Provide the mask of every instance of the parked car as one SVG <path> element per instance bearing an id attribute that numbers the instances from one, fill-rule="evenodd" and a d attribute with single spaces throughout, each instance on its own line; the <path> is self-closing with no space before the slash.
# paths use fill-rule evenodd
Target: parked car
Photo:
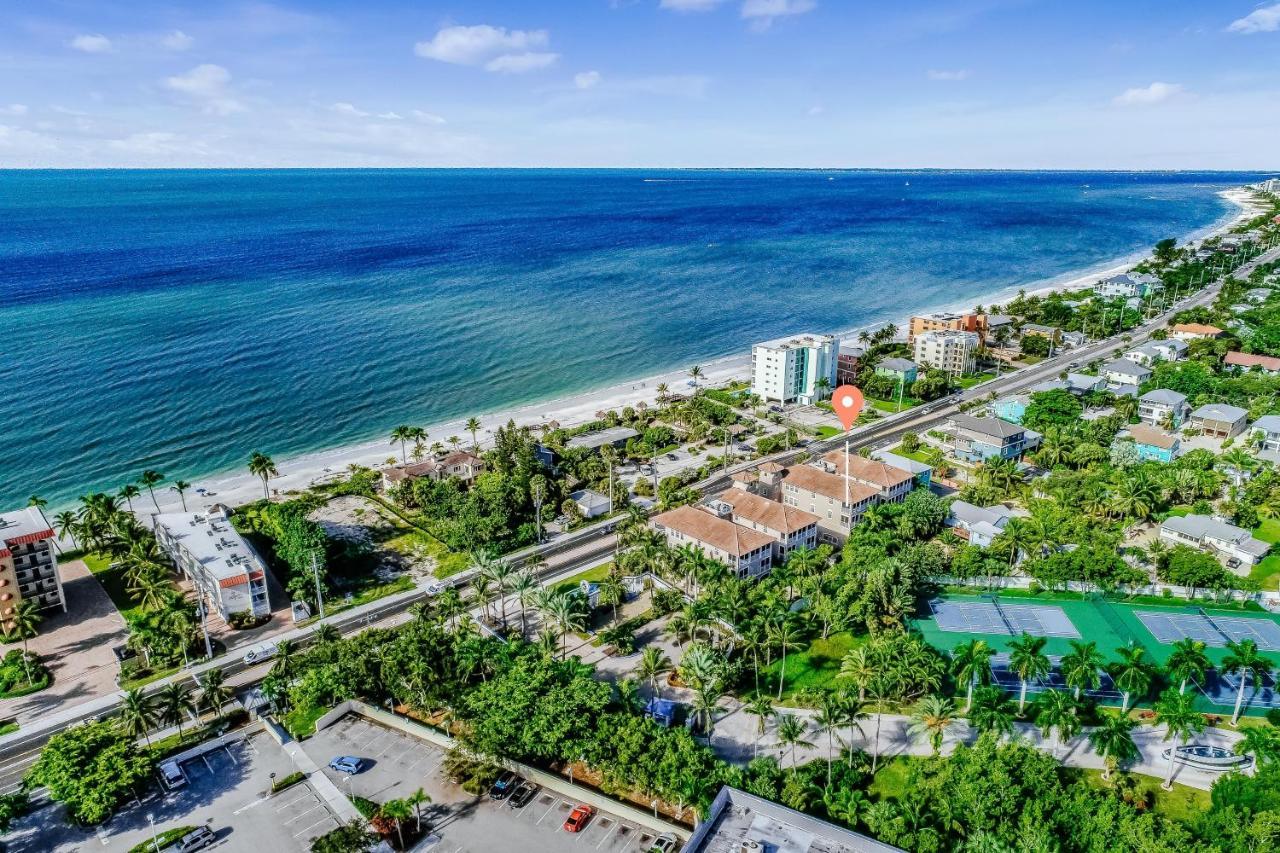
<path id="1" fill-rule="evenodd" d="M 489 797 L 494 800 L 500 800 L 504 799 L 511 794 L 518 782 L 523 781 L 513 772 L 508 770 L 502 772 L 494 782 L 489 791 Z"/>
<path id="2" fill-rule="evenodd" d="M 649 849 L 649 853 L 672 853 L 676 848 L 677 843 L 675 837 L 665 833 L 655 838 Z"/>
<path id="3" fill-rule="evenodd" d="M 163 783 L 166 789 L 171 791 L 186 785 L 188 780 L 180 766 L 177 762 L 170 761 L 160 765 L 159 772 Z"/>
<path id="4" fill-rule="evenodd" d="M 509 798 L 509 805 L 513 808 L 522 808 L 530 802 L 536 794 L 538 789 L 536 785 L 526 780 L 521 780 Z"/>
<path id="5" fill-rule="evenodd" d="M 593 814 L 593 808 L 584 804 L 579 804 L 573 810 L 562 826 L 564 830 L 571 833 L 576 833 L 581 831 L 587 824 Z"/>
<path id="6" fill-rule="evenodd" d="M 338 756 L 331 760 L 328 765 L 330 769 L 351 775 L 358 774 L 364 768 L 365 764 L 364 760 L 358 757 L 352 756 Z"/>
<path id="7" fill-rule="evenodd" d="M 277 645 L 273 642 L 266 642 L 252 648 L 246 652 L 243 659 L 246 664 L 255 664 L 275 656 L 278 650 Z"/>
<path id="8" fill-rule="evenodd" d="M 191 853 L 195 851 L 202 850 L 214 843 L 217 839 L 215 833 L 206 826 L 200 826 L 185 835 L 175 843 L 165 850 L 175 853 Z"/>

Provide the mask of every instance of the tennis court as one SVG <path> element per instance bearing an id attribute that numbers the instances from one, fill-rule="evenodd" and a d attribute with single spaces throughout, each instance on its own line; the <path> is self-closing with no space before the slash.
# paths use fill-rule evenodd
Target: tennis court
<path id="1" fill-rule="evenodd" d="M 1077 639 L 1082 636 L 1061 607 L 1050 605 L 1000 604 L 992 600 L 972 601 L 945 599 L 935 599 L 929 603 L 937 628 L 943 631 L 982 634 L 1020 636 L 1023 632 L 1035 636 Z"/>
<path id="2" fill-rule="evenodd" d="M 1063 691 L 1071 691 L 1060 671 L 1061 656 L 1049 655 L 1052 669 L 1048 675 L 1028 682 L 1027 695 L 1033 695 L 1051 689 Z M 1016 696 L 1020 689 L 1021 683 L 1019 676 L 1009 668 L 1009 656 L 1001 653 L 993 659 L 991 667 L 993 681 L 1007 692 Z M 1123 694 L 1116 687 L 1110 675 L 1103 671 L 1099 671 L 1099 688 L 1081 691 L 1085 695 L 1101 702 L 1119 702 Z"/>
<path id="3" fill-rule="evenodd" d="M 1228 641 L 1253 640 L 1261 651 L 1280 651 L 1280 626 L 1269 619 L 1218 615 L 1210 618 L 1203 611 L 1181 613 L 1134 609 L 1133 613 L 1159 643 L 1171 644 L 1185 638 L 1189 638 L 1203 642 L 1208 646 L 1217 648 L 1224 647 Z"/>

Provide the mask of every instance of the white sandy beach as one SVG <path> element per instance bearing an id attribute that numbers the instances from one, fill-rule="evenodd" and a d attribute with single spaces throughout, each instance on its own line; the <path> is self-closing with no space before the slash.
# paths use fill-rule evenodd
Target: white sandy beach
<path id="1" fill-rule="evenodd" d="M 479 415 L 482 429 L 479 435 L 482 446 L 491 440 L 490 432 L 513 419 L 517 425 L 537 425 L 553 419 L 566 428 L 595 419 L 596 412 L 645 402 L 655 406 L 657 385 L 665 383 L 673 394 L 686 392 L 690 384 L 687 367 L 558 399 Z M 280 494 L 305 488 L 321 479 L 340 473 L 353 464 L 377 468 L 400 451 L 385 438 L 274 461 L 281 475 L 271 480 L 271 488 Z M 1150 254 L 1145 251 L 1089 270 L 1020 285 L 948 305 L 916 306 L 911 313 L 968 309 L 977 304 L 1001 304 L 1022 290 L 1035 294 L 1087 288 L 1100 279 L 1126 270 Z M 186 501 L 189 509 L 220 503 L 235 506 L 263 497 L 262 482 L 245 471 L 195 479 Z M 743 341 L 742 353 L 702 363 L 703 385 L 717 385 L 748 377 L 751 341 Z M 1223 191 L 1220 195 L 1240 208 L 1237 212 L 1215 224 L 1186 236 L 1180 243 L 1196 241 L 1223 232 L 1256 214 L 1249 192 L 1241 189 Z M 471 438 L 464 428 L 464 418 L 426 426 L 433 442 L 457 435 L 469 447 Z M 160 503 L 163 512 L 181 509 L 176 495 L 168 490 L 156 492 L 168 498 Z M 861 328 L 878 328 L 879 324 L 839 332 L 843 343 L 854 344 Z M 895 320 L 900 327 L 905 327 L 909 314 Z M 211 495 L 196 495 L 194 488 L 205 488 Z"/>

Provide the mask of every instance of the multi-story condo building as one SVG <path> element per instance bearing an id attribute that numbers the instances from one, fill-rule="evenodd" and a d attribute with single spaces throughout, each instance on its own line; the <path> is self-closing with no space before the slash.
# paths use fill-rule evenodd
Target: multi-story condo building
<path id="1" fill-rule="evenodd" d="M 740 577 L 757 577 L 771 571 L 776 543 L 774 537 L 741 525 L 715 511 L 695 506 L 682 506 L 651 518 L 650 526 L 663 535 L 672 547 L 692 545 L 709 557 L 725 564 Z"/>
<path id="2" fill-rule="evenodd" d="M 915 486 L 915 476 L 910 472 L 878 460 L 870 459 L 840 449 L 827 452 L 819 462 L 828 472 L 847 477 L 854 483 L 876 489 L 880 502 L 901 502 Z"/>
<path id="3" fill-rule="evenodd" d="M 942 370 L 954 376 L 966 375 L 974 372 L 976 365 L 976 355 L 980 340 L 978 333 L 961 331 L 929 331 L 921 334 L 914 339 L 914 361 L 918 364 Z"/>
<path id="4" fill-rule="evenodd" d="M 265 565 L 254 549 L 232 526 L 224 510 L 216 507 L 208 511 L 153 514 L 153 525 L 157 540 L 186 578 L 190 580 L 210 612 L 217 612 L 225 621 L 233 613 L 252 612 L 254 616 L 269 616 L 270 610 Z"/>
<path id="5" fill-rule="evenodd" d="M 775 541 L 774 562 L 780 561 L 797 548 L 815 548 L 818 543 L 818 516 L 740 488 L 732 488 L 709 505 L 714 509 L 723 504 L 729 517 L 734 523 L 769 536 Z"/>
<path id="6" fill-rule="evenodd" d="M 34 601 L 42 611 L 61 606 L 65 613 L 66 605 L 53 546 L 56 535 L 39 509 L 34 507 L 26 508 L 0 514 L 0 626 L 7 632 L 13 628 L 18 606 L 24 601 Z"/>
<path id="7" fill-rule="evenodd" d="M 819 467 L 808 465 L 797 465 L 788 469 L 782 478 L 781 487 L 782 503 L 799 508 L 818 517 L 819 541 L 830 544 L 842 544 L 851 528 L 869 508 L 879 503 L 879 490 Z"/>
<path id="8" fill-rule="evenodd" d="M 1154 389 L 1138 397 L 1137 415 L 1140 421 L 1155 427 L 1177 429 L 1188 419 L 1191 410 L 1185 395 L 1168 389 Z"/>
<path id="9" fill-rule="evenodd" d="M 908 344 L 912 346 L 920 335 L 935 331 L 953 331 L 970 332 L 983 335 L 987 332 L 986 318 L 983 314 L 967 313 L 934 313 L 934 314 L 914 316 L 910 318 L 908 329 Z"/>
<path id="10" fill-rule="evenodd" d="M 801 334 L 756 344 L 752 347 L 752 393 L 764 400 L 809 405 L 828 396 L 837 385 L 838 343 L 833 335 Z"/>
<path id="11" fill-rule="evenodd" d="M 837 386 L 846 385 L 856 385 L 861 368 L 861 362 L 865 352 L 861 347 L 852 346 L 850 347 L 841 347 L 837 360 L 837 376 L 836 380 Z"/>

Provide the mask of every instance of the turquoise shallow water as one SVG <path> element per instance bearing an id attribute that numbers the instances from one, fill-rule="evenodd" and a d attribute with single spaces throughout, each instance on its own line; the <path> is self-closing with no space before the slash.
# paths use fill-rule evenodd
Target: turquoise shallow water
<path id="1" fill-rule="evenodd" d="M 1215 192 L 1259 177 L 1245 174 L 722 171 L 372 171 L 0 171 L 0 508 L 39 493 L 58 505 L 91 488 L 116 488 L 149 466 L 186 479 L 239 468 L 254 449 L 285 456 L 376 437 L 402 422 L 425 424 L 561 395 L 745 350 L 753 340 L 801 329 L 839 330 L 1086 268 L 1211 224 L 1228 211 Z"/>

